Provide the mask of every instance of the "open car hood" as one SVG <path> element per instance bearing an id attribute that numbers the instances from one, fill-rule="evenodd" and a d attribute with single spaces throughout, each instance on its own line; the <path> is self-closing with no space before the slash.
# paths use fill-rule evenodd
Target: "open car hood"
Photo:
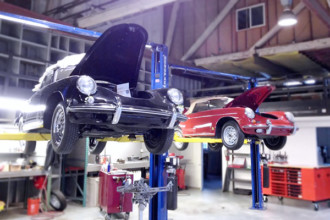
<path id="1" fill-rule="evenodd" d="M 242 94 L 226 105 L 224 108 L 235 107 L 248 107 L 255 111 L 257 110 L 257 109 L 260 105 L 270 94 L 274 89 L 275 91 L 275 87 L 271 86 L 263 86 L 261 87 L 257 87 L 247 91 Z"/>
<path id="2" fill-rule="evenodd" d="M 90 76 L 95 80 L 107 81 L 116 84 L 129 83 L 129 88 L 135 88 L 137 84 L 141 62 L 148 37 L 146 30 L 141 26 L 134 24 L 121 24 L 112 27 L 105 31 L 95 42 L 78 65 L 76 66 L 71 75 L 86 75 Z"/>

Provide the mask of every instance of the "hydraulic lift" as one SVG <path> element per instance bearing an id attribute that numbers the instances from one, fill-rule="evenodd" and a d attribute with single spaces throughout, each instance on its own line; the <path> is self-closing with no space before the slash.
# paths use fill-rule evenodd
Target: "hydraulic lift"
<path id="1" fill-rule="evenodd" d="M 168 51 L 165 45 L 156 44 L 150 43 L 146 47 L 152 50 L 152 58 L 151 89 L 165 88 L 168 87 L 169 79 Z M 97 39 L 101 34 L 101 33 L 55 23 L 14 14 L 5 12 L 0 12 L 0 19 L 5 19 L 16 22 L 43 28 L 61 31 L 77 35 L 85 36 Z M 250 141 L 251 155 L 252 196 L 252 209 L 264 209 L 263 205 L 260 169 L 260 159 L 259 146 L 255 140 Z M 165 158 L 167 157 L 167 153 L 163 155 L 150 155 L 150 187 L 165 187 L 167 184 L 167 176 L 165 168 Z M 160 192 L 152 199 L 149 208 L 149 219 L 154 220 L 167 220 L 166 192 Z M 179 69 L 192 72 L 199 72 L 199 73 L 216 75 L 220 77 L 228 77 L 234 80 L 244 80 L 249 82 L 249 88 L 255 87 L 257 84 L 257 79 L 231 74 L 180 66 L 171 66 L 172 69 Z M 0 134 L 0 140 L 50 140 L 50 134 Z M 180 139 L 181 142 L 200 142 L 221 143 L 220 139 L 199 139 Z M 128 138 L 124 137 L 122 138 L 117 138 L 113 141 L 132 141 Z M 108 138 L 104 140 L 112 140 Z"/>

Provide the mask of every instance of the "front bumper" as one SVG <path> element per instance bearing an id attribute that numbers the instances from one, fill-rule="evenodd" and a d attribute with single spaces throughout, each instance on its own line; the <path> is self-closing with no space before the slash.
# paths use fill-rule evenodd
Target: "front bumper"
<path id="1" fill-rule="evenodd" d="M 296 134 L 295 133 L 298 129 L 296 125 L 295 124 L 291 125 L 281 124 L 282 125 L 276 124 L 277 125 L 272 124 L 270 120 L 268 120 L 267 119 L 266 124 L 262 123 L 258 124 L 251 124 L 243 126 L 242 127 L 245 133 L 251 134 L 262 135 L 271 135 L 284 136 L 292 134 Z"/>
<path id="2" fill-rule="evenodd" d="M 155 117 L 159 117 L 167 119 L 167 128 L 174 128 L 175 123 L 178 121 L 186 121 L 187 117 L 177 112 L 177 111 L 174 107 L 172 111 L 164 110 L 165 109 L 148 108 L 136 106 L 132 106 L 122 105 L 121 102 L 117 102 L 117 105 L 111 104 L 95 104 L 89 105 L 85 104 L 81 104 L 67 107 L 67 112 L 72 113 L 100 114 L 111 115 L 112 117 L 111 124 L 115 125 L 116 124 L 120 123 L 120 119 L 126 115 L 133 114 L 140 117 L 144 116 L 150 118 Z"/>

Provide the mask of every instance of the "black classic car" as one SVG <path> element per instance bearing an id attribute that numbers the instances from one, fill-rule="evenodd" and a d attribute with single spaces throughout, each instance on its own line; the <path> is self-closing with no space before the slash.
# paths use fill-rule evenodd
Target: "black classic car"
<path id="1" fill-rule="evenodd" d="M 121 24 L 110 28 L 101 35 L 85 55 L 72 55 L 47 68 L 29 102 L 32 111 L 22 111 L 17 120 L 20 130 L 24 132 L 32 132 L 51 133 L 51 141 L 54 151 L 60 154 L 69 154 L 80 137 L 90 137 L 90 152 L 98 155 L 103 149 L 106 142 L 98 142 L 98 138 L 111 137 L 120 137 L 127 134 L 131 139 L 138 135 L 143 135 L 146 146 L 150 153 L 161 154 L 167 151 L 172 144 L 174 132 L 173 128 L 187 118 L 179 112 L 179 107 L 183 102 L 183 97 L 181 92 L 175 88 L 140 91 L 136 89 L 141 62 L 148 36 L 144 28 L 135 24 Z M 124 83 L 128 83 L 130 96 L 118 94 L 117 86 Z M 26 146 L 31 149 L 35 147 L 35 142 L 29 141 Z"/>

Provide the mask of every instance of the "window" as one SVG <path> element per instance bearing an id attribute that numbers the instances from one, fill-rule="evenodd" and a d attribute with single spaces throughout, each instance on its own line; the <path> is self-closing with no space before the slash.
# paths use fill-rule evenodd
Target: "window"
<path id="1" fill-rule="evenodd" d="M 264 26 L 265 24 L 265 5 L 266 4 L 263 3 L 259 4 L 240 9 L 237 10 L 236 13 L 237 30 L 242 30 L 251 28 L 256 27 Z"/>
<path id="2" fill-rule="evenodd" d="M 196 113 L 201 111 L 205 111 L 209 110 L 208 107 L 208 101 L 200 103 L 198 103 L 196 104 L 194 108 L 193 113 Z"/>

